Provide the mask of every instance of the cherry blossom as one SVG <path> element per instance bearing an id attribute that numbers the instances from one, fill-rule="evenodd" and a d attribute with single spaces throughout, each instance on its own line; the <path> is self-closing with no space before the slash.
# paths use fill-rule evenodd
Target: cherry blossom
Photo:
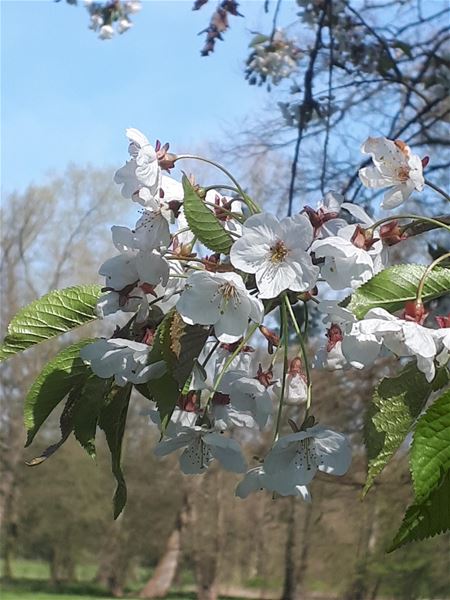
<path id="1" fill-rule="evenodd" d="M 414 190 L 422 191 L 424 187 L 423 167 L 420 157 L 412 153 L 408 145 L 400 140 L 393 141 L 382 137 L 375 138 L 369 137 L 360 148 L 363 153 L 372 155 L 373 165 L 360 169 L 359 176 L 365 186 L 372 189 L 378 189 L 388 187 L 392 188 L 384 196 L 382 208 L 389 209 L 395 208 L 407 200 Z"/>
<path id="2" fill-rule="evenodd" d="M 351 448 L 347 438 L 343 435 L 318 425 L 314 426 L 279 438 L 264 460 L 264 470 L 268 477 L 276 479 L 279 494 L 285 495 L 283 491 L 287 494 L 296 486 L 306 485 L 311 481 L 318 470 L 335 475 L 342 475 L 346 473 L 351 463 Z"/>
<path id="3" fill-rule="evenodd" d="M 290 363 L 286 378 L 284 394 L 285 402 L 289 404 L 301 404 L 307 400 L 307 385 L 306 376 L 303 370 L 301 359 L 296 356 Z M 274 384 L 273 389 L 274 393 L 281 399 L 282 381 L 281 379 Z"/>
<path id="4" fill-rule="evenodd" d="M 199 474 L 204 472 L 215 457 L 225 469 L 239 474 L 246 470 L 246 463 L 238 443 L 234 440 L 212 430 L 197 426 L 193 427 L 182 427 L 174 437 L 166 438 L 157 444 L 154 451 L 157 456 L 164 456 L 181 448 L 186 447 L 180 457 L 180 468 L 184 474 Z"/>
<path id="5" fill-rule="evenodd" d="M 417 357 L 417 368 L 424 373 L 427 381 L 432 381 L 435 374 L 434 360 L 438 351 L 435 330 L 431 330 L 415 322 L 401 319 L 380 308 L 369 310 L 364 319 L 353 324 L 351 331 L 345 337 L 343 343 L 343 353 L 352 365 L 361 368 L 370 364 L 375 360 L 383 347 L 399 357 Z"/>
<path id="6" fill-rule="evenodd" d="M 149 349 L 148 345 L 125 339 L 113 338 L 111 339 L 100 339 L 83 347 L 80 352 L 81 358 L 88 364 L 96 375 L 102 378 L 114 377 L 116 385 L 122 386 L 129 382 L 137 384 L 161 377 L 167 368 L 163 360 L 152 364 L 147 364 Z"/>
<path id="7" fill-rule="evenodd" d="M 260 298 L 274 298 L 287 289 L 298 292 L 309 291 L 315 284 L 320 270 L 312 264 L 311 258 L 307 251 L 313 240 L 313 229 L 306 215 L 298 215 L 294 218 L 286 218 L 280 221 L 272 214 L 258 214 L 248 218 L 244 225 L 242 237 L 233 244 L 230 253 L 231 263 L 238 269 L 246 273 L 255 274 Z"/>
<path id="8" fill-rule="evenodd" d="M 249 318 L 256 323 L 261 323 L 264 312 L 264 308 L 261 301 L 250 295 L 243 282 L 242 278 L 235 273 L 212 273 L 204 271 L 197 271 L 191 274 L 177 304 L 177 309 L 185 322 L 189 324 L 214 325 L 215 334 L 221 342 L 233 342 L 239 339 L 247 328 Z"/>
<path id="9" fill-rule="evenodd" d="M 275 492 L 281 495 L 285 496 L 289 495 L 301 497 L 304 501 L 311 502 L 311 497 L 308 488 L 303 485 L 294 485 L 288 488 L 283 484 L 278 486 L 277 476 L 270 476 L 265 472 L 263 464 L 248 471 L 241 482 L 237 486 L 235 494 L 241 498 L 246 498 L 250 494 L 265 489 L 271 492 Z"/>
<path id="10" fill-rule="evenodd" d="M 341 210 L 341 206 L 344 202 L 344 196 L 337 192 L 331 190 L 325 194 L 324 198 L 316 205 L 316 210 L 306 205 L 303 210 L 307 215 L 314 229 L 314 238 L 319 238 L 337 234 L 338 230 L 342 227 L 348 225 L 346 220 L 338 217 Z"/>
<path id="11" fill-rule="evenodd" d="M 133 287 L 132 289 L 126 290 L 122 293 L 113 291 L 108 292 L 100 297 L 96 305 L 96 314 L 101 318 L 119 311 L 126 312 L 137 312 L 142 303 L 146 301 L 146 296 L 142 289 L 138 287 Z"/>
<path id="12" fill-rule="evenodd" d="M 317 240 L 312 244 L 312 250 L 317 258 L 323 258 L 324 262 L 321 267 L 321 274 L 333 290 L 340 290 L 350 287 L 354 289 L 369 280 L 372 276 L 381 271 L 387 262 L 387 249 L 381 240 L 374 238 L 369 229 L 363 229 L 362 225 L 369 228 L 374 223 L 362 208 L 343 202 L 342 207 L 360 220 L 361 224 L 344 226 L 339 228 L 337 235 Z"/>
<path id="13" fill-rule="evenodd" d="M 266 387 L 257 379 L 248 376 L 248 373 L 236 371 L 230 371 L 225 374 L 222 383 L 221 390 L 225 393 L 229 395 L 232 406 L 239 411 L 250 413 L 258 425 L 262 428 L 266 425 L 269 418 L 273 411 L 273 400 Z"/>
<path id="14" fill-rule="evenodd" d="M 433 330 L 432 333 L 436 343 L 437 347 L 437 353 L 436 358 L 438 365 L 442 367 L 448 363 L 450 356 L 450 324 L 437 330 Z"/>
<path id="15" fill-rule="evenodd" d="M 158 197 L 161 181 L 161 170 L 158 163 L 157 154 L 154 147 L 150 145 L 148 139 L 139 130 L 132 128 L 126 129 L 126 134 L 130 142 L 129 149 L 129 153 L 132 158 L 126 162 L 124 166 L 117 171 L 114 177 L 114 181 L 118 184 L 122 186 L 121 192 L 123 197 L 131 199 L 134 194 L 139 194 L 140 188 L 146 188 L 152 197 Z"/>

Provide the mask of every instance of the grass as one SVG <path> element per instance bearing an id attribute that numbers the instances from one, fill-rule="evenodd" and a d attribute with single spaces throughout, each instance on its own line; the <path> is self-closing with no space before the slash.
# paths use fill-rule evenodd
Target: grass
<path id="1" fill-rule="evenodd" d="M 52 593 L 44 592 L 28 592 L 21 589 L 10 589 L 12 590 L 1 591 L 1 600 L 98 600 L 100 596 L 92 596 L 68 594 L 65 592 L 56 592 Z M 194 594 L 178 594 L 174 595 L 166 596 L 166 600 L 194 600 L 197 596 Z M 103 596 L 104 600 L 116 600 L 109 596 Z M 127 596 L 127 600 L 133 600 L 133 597 Z"/>
<path id="2" fill-rule="evenodd" d="M 81 565 L 76 567 L 77 581 L 72 583 L 66 583 L 59 588 L 51 585 L 50 580 L 50 575 L 48 563 L 34 560 L 14 559 L 12 566 L 13 581 L 0 580 L 0 600 L 115 600 L 99 586 L 92 582 L 96 572 L 96 565 Z M 136 579 L 125 591 L 126 600 L 137 600 L 137 592 L 151 576 L 151 569 L 139 568 L 135 573 Z M 197 596 L 193 593 L 179 591 L 168 595 L 166 600 L 194 600 Z M 181 585 L 187 585 L 192 583 L 192 574 L 184 573 L 181 579 Z M 3 564 L 0 560 L 0 568 L 3 572 Z"/>
<path id="3" fill-rule="evenodd" d="M 16 559 L 12 565 L 12 580 L 0 580 L 0 600 L 114 600 L 102 587 L 93 582 L 96 571 L 95 565 L 84 565 L 78 566 L 76 572 L 77 580 L 56 586 L 50 582 L 50 575 L 48 563 L 34 560 Z M 189 571 L 183 571 L 179 581 L 180 589 L 171 593 L 165 600 L 195 600 L 196 594 L 192 591 L 194 587 L 193 574 Z M 147 568 L 136 568 L 134 577 L 124 591 L 124 597 L 128 600 L 138 600 L 138 592 L 148 580 L 152 573 L 152 569 Z M 248 591 L 253 588 L 268 589 L 268 583 L 256 579 L 246 583 Z M 276 590 L 276 582 L 271 582 Z M 3 571 L 3 566 L 0 561 L 0 567 Z"/>
<path id="4" fill-rule="evenodd" d="M 4 582 L 2 583 L 0 596 L 1 600 L 115 600 L 99 588 L 92 584 L 81 583 L 64 585 L 63 589 L 54 588 L 47 581 L 36 579 L 19 579 L 12 582 Z M 190 593 L 175 592 L 168 596 L 166 600 L 194 600 L 197 595 Z M 127 600 L 137 600 L 137 596 L 126 594 Z"/>

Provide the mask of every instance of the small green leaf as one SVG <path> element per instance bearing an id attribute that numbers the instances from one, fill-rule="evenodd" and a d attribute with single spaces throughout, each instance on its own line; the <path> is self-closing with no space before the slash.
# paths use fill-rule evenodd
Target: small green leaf
<path id="1" fill-rule="evenodd" d="M 450 389 L 433 403 L 424 415 L 422 415 L 416 424 L 412 446 L 410 452 L 410 463 L 416 499 L 417 503 L 423 501 L 437 485 L 440 479 L 442 471 L 450 471 Z"/>
<path id="2" fill-rule="evenodd" d="M 407 509 L 401 526 L 388 550 L 389 553 L 409 542 L 421 540 L 450 530 L 450 471 L 443 471 L 438 484 L 433 490 L 430 495 L 421 502 L 416 502 Z"/>
<path id="3" fill-rule="evenodd" d="M 90 456 L 95 457 L 95 437 L 98 419 L 101 410 L 111 389 L 112 379 L 102 379 L 93 374 L 85 381 L 74 408 L 73 425 L 75 437 L 82 447 L 87 451 Z"/>
<path id="4" fill-rule="evenodd" d="M 426 380 L 424 375 L 417 368 L 415 363 L 409 363 L 396 377 L 383 379 L 375 388 L 371 404 L 367 412 L 364 430 L 365 443 L 369 460 L 367 477 L 363 493 L 366 494 L 372 485 L 376 476 L 380 474 L 386 465 L 403 442 L 411 427 L 423 408 L 433 388 Z"/>
<path id="5" fill-rule="evenodd" d="M 94 340 L 86 339 L 68 347 L 57 354 L 44 368 L 38 376 L 28 392 L 25 402 L 24 411 L 24 420 L 28 435 L 26 446 L 30 444 L 43 423 L 54 409 L 72 389 L 82 385 L 91 372 L 90 368 L 83 362 L 79 355 L 80 349 Z"/>
<path id="6" fill-rule="evenodd" d="M 405 307 L 405 302 L 415 300 L 419 283 L 427 267 L 420 265 L 396 265 L 383 270 L 357 289 L 352 295 L 347 308 L 352 311 L 358 319 L 362 319 L 370 309 L 380 307 L 392 313 Z M 424 302 L 437 298 L 450 292 L 450 268 L 435 267 L 426 278 L 422 296 Z"/>
<path id="7" fill-rule="evenodd" d="M 95 306 L 101 292 L 100 285 L 81 285 L 51 292 L 20 310 L 12 320 L 8 328 L 4 342 L 0 349 L 0 361 L 7 359 L 11 356 L 32 346 L 71 330 L 81 325 L 96 319 Z"/>
<path id="8" fill-rule="evenodd" d="M 214 252 L 218 252 L 228 254 L 233 242 L 232 238 L 219 221 L 212 210 L 206 206 L 193 187 L 185 175 L 182 180 L 184 191 L 184 212 L 188 223 L 191 230 L 201 243 Z"/>
<path id="9" fill-rule="evenodd" d="M 117 485 L 113 498 L 114 518 L 116 519 L 122 511 L 126 503 L 127 497 L 127 488 L 121 466 L 121 459 L 123 438 L 125 429 L 128 409 L 132 388 L 130 383 L 123 387 L 115 386 L 112 390 L 106 403 L 101 409 L 98 422 L 100 428 L 105 432 L 106 438 L 111 454 L 111 458 L 112 472 L 116 479 Z"/>

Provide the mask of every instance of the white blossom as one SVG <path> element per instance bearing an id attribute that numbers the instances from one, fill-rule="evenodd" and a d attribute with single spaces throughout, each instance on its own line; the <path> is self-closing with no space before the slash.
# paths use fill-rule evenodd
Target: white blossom
<path id="1" fill-rule="evenodd" d="M 320 270 L 312 264 L 311 258 L 307 251 L 313 239 L 313 229 L 307 217 L 303 215 L 298 215 L 294 218 L 286 218 L 280 221 L 272 214 L 258 214 L 248 218 L 244 225 L 242 237 L 233 244 L 230 254 L 230 260 L 235 267 L 246 273 L 254 273 L 259 291 L 259 298 L 274 298 L 287 289 L 298 292 L 303 292 L 311 289 L 315 284 Z"/>
<path id="2" fill-rule="evenodd" d="M 300 372 L 294 372 L 290 373 L 288 372 L 285 383 L 284 398 L 285 402 L 289 404 L 300 404 L 306 401 L 307 397 L 307 385 L 305 376 Z M 273 389 L 274 393 L 280 398 L 281 397 L 282 381 L 280 379 L 274 384 Z"/>
<path id="3" fill-rule="evenodd" d="M 119 34 L 123 34 L 125 32 L 133 26 L 132 22 L 126 18 L 123 18 L 118 21 L 117 28 L 117 30 Z"/>
<path id="4" fill-rule="evenodd" d="M 139 194 L 142 188 L 147 188 L 149 196 L 158 197 L 161 184 L 161 170 L 158 163 L 157 155 L 155 149 L 149 142 L 145 136 L 139 130 L 132 128 L 126 129 L 126 134 L 130 142 L 129 148 L 129 152 L 132 158 L 126 162 L 124 166 L 117 171 L 114 177 L 114 181 L 118 184 L 122 186 L 121 192 L 123 197 L 132 199 L 134 194 Z"/>
<path id="5" fill-rule="evenodd" d="M 344 338 L 342 347 L 344 354 L 352 365 L 361 368 L 370 364 L 375 360 L 383 347 L 399 357 L 416 357 L 418 369 L 424 373 L 428 382 L 432 381 L 435 374 L 434 360 L 438 351 L 435 330 L 431 330 L 415 322 L 401 319 L 380 308 L 369 310 L 364 319 L 353 324 L 351 330 Z"/>
<path id="6" fill-rule="evenodd" d="M 136 264 L 136 254 L 131 251 L 125 251 L 106 260 L 99 268 L 99 274 L 105 277 L 107 287 L 113 290 L 119 291 L 128 286 L 133 284 L 137 284 L 140 278 Z"/>
<path id="7" fill-rule="evenodd" d="M 420 157 L 412 153 L 410 147 L 400 140 L 393 141 L 382 137 L 375 138 L 369 137 L 360 148 L 363 153 L 372 155 L 373 165 L 360 169 L 359 176 L 365 186 L 372 189 L 378 189 L 386 187 L 392 188 L 384 196 L 382 207 L 386 209 L 393 209 L 406 201 L 414 190 L 422 191 L 424 187 L 423 167 Z"/>
<path id="8" fill-rule="evenodd" d="M 262 465 L 261 465 L 248 471 L 241 482 L 237 486 L 235 494 L 241 498 L 246 498 L 250 494 L 265 489 L 271 492 L 275 492 L 284 496 L 288 495 L 297 496 L 308 502 L 311 502 L 311 497 L 307 487 L 303 485 L 294 485 L 290 488 L 283 485 L 278 487 L 276 477 L 267 476 Z"/>
<path id="9" fill-rule="evenodd" d="M 146 301 L 146 296 L 140 287 L 136 287 L 126 294 L 120 294 L 119 292 L 111 291 L 101 296 L 97 302 L 96 307 L 96 313 L 99 318 L 103 318 L 108 315 L 113 314 L 119 311 L 126 312 L 136 312 L 140 307 L 142 303 Z"/>
<path id="10" fill-rule="evenodd" d="M 345 436 L 341 434 L 325 428 L 319 425 L 314 426 L 279 438 L 267 455 L 264 461 L 264 470 L 269 481 L 276 482 L 278 492 L 283 495 L 288 494 L 295 486 L 306 485 L 311 481 L 318 470 L 335 475 L 342 475 L 346 473 L 351 463 L 351 447 Z"/>
<path id="11" fill-rule="evenodd" d="M 250 413 L 258 425 L 262 428 L 266 425 L 269 418 L 273 411 L 273 403 L 272 398 L 267 389 L 258 379 L 249 377 L 247 373 L 240 371 L 228 371 L 223 378 L 220 390 L 230 396 L 230 402 L 233 407 L 239 411 Z"/>
<path id="12" fill-rule="evenodd" d="M 94 342 L 83 347 L 80 351 L 80 355 L 84 362 L 88 363 L 94 373 L 101 378 L 107 378 L 114 377 L 116 385 L 122 386 L 129 382 L 137 384 L 162 376 L 167 368 L 163 360 L 152 364 L 147 364 L 150 347 L 145 344 L 119 338 L 99 339 Z"/>
<path id="13" fill-rule="evenodd" d="M 114 35 L 114 30 L 112 26 L 110 25 L 103 25 L 100 27 L 99 34 L 98 38 L 105 40 L 112 39 Z"/>
<path id="14" fill-rule="evenodd" d="M 182 410 L 177 405 L 173 411 L 165 430 L 166 437 L 174 437 L 184 428 L 190 428 L 195 426 L 195 423 L 198 417 L 198 413 L 191 411 Z M 157 425 L 157 426 L 161 431 L 161 424 L 160 413 L 156 409 L 151 409 L 147 414 L 150 416 L 151 422 Z"/>
<path id="15" fill-rule="evenodd" d="M 204 367 L 200 368 L 198 365 L 203 363 L 209 355 L 216 342 L 210 339 L 205 345 L 198 358 L 198 362 L 194 365 L 192 382 L 190 388 L 193 390 L 212 390 L 215 380 L 224 368 L 225 362 L 230 358 L 231 352 L 223 344 L 219 345 Z M 230 364 L 228 372 L 235 371 L 242 373 L 247 373 L 251 371 L 252 355 L 252 350 L 245 346 L 234 358 Z M 223 392 L 223 386 L 218 390 Z"/>
<path id="16" fill-rule="evenodd" d="M 234 440 L 212 430 L 206 429 L 199 426 L 192 427 L 182 427 L 174 437 L 164 439 L 156 445 L 154 452 L 158 456 L 164 456 L 181 448 L 186 447 L 180 457 L 180 466 L 183 473 L 188 474 L 199 474 L 204 472 L 215 457 L 225 469 L 234 472 L 241 473 L 246 470 L 246 463 L 238 443 Z"/>
<path id="17" fill-rule="evenodd" d="M 177 304 L 177 309 L 185 322 L 189 324 L 214 325 L 215 334 L 220 341 L 230 343 L 239 339 L 247 328 L 249 319 L 261 324 L 264 313 L 264 308 L 261 301 L 250 295 L 243 282 L 241 277 L 235 273 L 212 273 L 205 271 L 195 271 L 189 278 Z"/>
<path id="18" fill-rule="evenodd" d="M 449 360 L 450 356 L 450 326 L 447 326 L 436 330 L 432 330 L 431 332 L 435 340 L 437 348 L 437 352 L 436 359 L 439 366 L 441 367 L 447 364 Z"/>
<path id="19" fill-rule="evenodd" d="M 318 258 L 324 259 L 321 269 L 321 274 L 333 290 L 339 290 L 351 287 L 354 290 L 384 268 L 387 262 L 387 250 L 380 239 L 376 239 L 362 227 L 370 228 L 373 222 L 363 209 L 349 203 L 343 203 L 342 207 L 360 220 L 361 224 L 349 225 L 339 228 L 337 235 L 317 240 L 312 244 L 312 250 Z"/>
<path id="20" fill-rule="evenodd" d="M 341 206 L 344 202 L 344 196 L 337 192 L 330 190 L 325 194 L 323 199 L 317 203 L 316 210 L 306 205 L 303 210 L 307 215 L 314 229 L 314 238 L 320 238 L 337 234 L 340 228 L 349 224 L 344 219 L 339 217 Z"/>
<path id="21" fill-rule="evenodd" d="M 107 287 L 115 291 L 119 291 L 132 284 L 145 283 L 156 287 L 160 282 L 163 286 L 167 285 L 169 274 L 169 265 L 167 260 L 156 250 L 135 252 L 128 250 L 109 259 L 102 264 L 99 270 L 99 274 L 105 276 Z"/>

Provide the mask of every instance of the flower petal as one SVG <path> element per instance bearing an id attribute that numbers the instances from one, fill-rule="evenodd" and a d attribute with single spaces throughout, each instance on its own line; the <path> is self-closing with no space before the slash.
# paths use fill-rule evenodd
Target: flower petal
<path id="1" fill-rule="evenodd" d="M 212 455 L 221 463 L 222 467 L 229 471 L 240 473 L 245 472 L 247 468 L 247 465 L 239 445 L 234 439 L 228 438 L 218 433 L 214 432 L 203 436 L 203 441 L 208 447 Z"/>

